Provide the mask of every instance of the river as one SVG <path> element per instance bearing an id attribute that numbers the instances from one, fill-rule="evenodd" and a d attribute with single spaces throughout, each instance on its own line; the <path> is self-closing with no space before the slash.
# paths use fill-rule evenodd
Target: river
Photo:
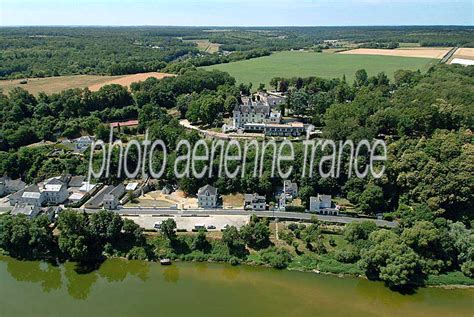
<path id="1" fill-rule="evenodd" d="M 232 266 L 225 264 L 199 263 L 174 263 L 170 266 L 161 266 L 156 263 L 115 259 L 105 261 L 98 269 L 91 272 L 78 272 L 74 262 L 56 266 L 37 261 L 20 261 L 7 257 L 0 257 L 0 316 L 115 316 L 247 316 L 365 316 L 427 316 L 431 317 L 442 316 L 474 316 L 474 289 L 447 290 L 438 288 L 419 288 L 414 294 L 406 295 L 391 291 L 379 283 L 357 278 L 346 278 L 247 266 Z"/>

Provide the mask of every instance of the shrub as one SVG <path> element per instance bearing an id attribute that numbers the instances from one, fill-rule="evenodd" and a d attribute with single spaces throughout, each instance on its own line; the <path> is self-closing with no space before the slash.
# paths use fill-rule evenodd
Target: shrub
<path id="1" fill-rule="evenodd" d="M 298 224 L 294 223 L 291 223 L 287 226 L 289 230 L 294 231 L 297 229 L 298 229 Z"/>
<path id="2" fill-rule="evenodd" d="M 358 253 L 356 248 L 352 247 L 347 247 L 345 248 L 336 250 L 334 257 L 337 261 L 344 263 L 355 263 L 360 257 L 359 253 Z"/>
<path id="3" fill-rule="evenodd" d="M 462 264 L 461 269 L 462 273 L 466 276 L 472 278 L 474 278 L 474 261 L 469 260 Z"/>
<path id="4" fill-rule="evenodd" d="M 128 259 L 141 260 L 147 260 L 147 254 L 146 250 L 142 247 L 135 246 L 128 252 L 127 257 Z"/>
<path id="5" fill-rule="evenodd" d="M 267 264 L 274 268 L 280 269 L 284 269 L 289 265 L 292 260 L 291 255 L 288 250 L 280 248 L 273 247 L 260 251 L 260 257 L 263 263 Z"/>
<path id="6" fill-rule="evenodd" d="M 241 264 L 240 263 L 240 259 L 234 256 L 230 258 L 229 263 L 229 264 L 233 265 L 233 266 Z"/>

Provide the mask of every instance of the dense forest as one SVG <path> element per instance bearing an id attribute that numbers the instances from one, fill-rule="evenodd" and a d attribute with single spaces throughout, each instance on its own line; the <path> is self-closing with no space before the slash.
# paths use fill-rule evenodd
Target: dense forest
<path id="1" fill-rule="evenodd" d="M 0 79 L 53 76 L 77 74 L 104 74 L 115 75 L 154 71 L 178 72 L 183 66 L 183 61 L 195 66 L 201 66 L 227 62 L 267 55 L 273 51 L 293 49 L 327 47 L 325 40 L 338 40 L 354 42 L 366 47 L 395 48 L 398 42 L 418 43 L 422 46 L 474 46 L 474 33 L 472 27 L 450 26 L 412 26 L 410 27 L 290 27 L 268 28 L 235 28 L 159 27 L 5 27 L 0 29 Z M 191 40 L 199 39 L 221 44 L 219 52 L 211 54 L 199 51 L 196 45 Z"/>

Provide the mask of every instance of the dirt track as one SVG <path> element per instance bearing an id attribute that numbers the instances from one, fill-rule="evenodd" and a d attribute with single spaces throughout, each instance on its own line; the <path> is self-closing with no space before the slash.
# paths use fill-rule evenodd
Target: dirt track
<path id="1" fill-rule="evenodd" d="M 421 48 L 399 49 L 370 49 L 361 48 L 357 49 L 340 52 L 339 54 L 344 54 L 367 55 L 380 55 L 389 56 L 412 57 L 429 58 L 440 59 L 449 52 L 450 48 Z"/>

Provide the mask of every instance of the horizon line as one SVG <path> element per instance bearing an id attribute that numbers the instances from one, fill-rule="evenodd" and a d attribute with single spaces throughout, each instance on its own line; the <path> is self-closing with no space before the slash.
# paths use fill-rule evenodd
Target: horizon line
<path id="1" fill-rule="evenodd" d="M 15 25 L 0 25 L 0 28 L 15 27 L 169 27 L 210 28 L 283 28 L 296 27 L 300 28 L 323 27 L 474 27 L 474 24 L 363 24 L 345 25 L 341 24 L 327 25 L 182 25 L 160 24 L 128 24 L 118 25 L 104 24 L 62 24 L 40 25 Z"/>

